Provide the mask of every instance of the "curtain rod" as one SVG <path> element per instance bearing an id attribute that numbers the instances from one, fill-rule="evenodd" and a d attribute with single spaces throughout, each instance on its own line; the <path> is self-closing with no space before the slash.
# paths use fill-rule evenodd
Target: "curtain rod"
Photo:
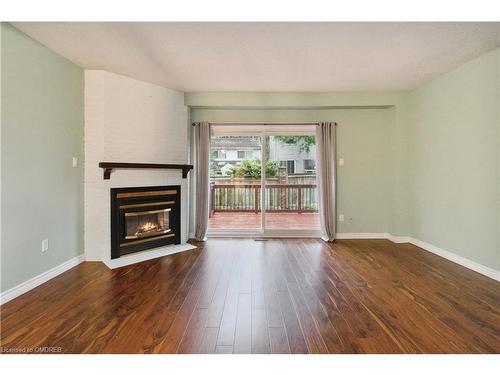
<path id="1" fill-rule="evenodd" d="M 214 122 L 208 124 L 213 125 L 281 125 L 285 126 L 290 125 L 311 125 L 318 126 L 320 122 Z M 194 122 L 196 123 L 192 123 L 192 126 L 194 126 L 198 123 Z M 337 126 L 337 124 L 335 121 L 334 125 Z"/>

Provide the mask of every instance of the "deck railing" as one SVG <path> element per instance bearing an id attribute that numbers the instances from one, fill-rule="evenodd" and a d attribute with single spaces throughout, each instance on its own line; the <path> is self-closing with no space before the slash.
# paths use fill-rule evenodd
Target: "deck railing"
<path id="1" fill-rule="evenodd" d="M 317 184 L 266 184 L 265 188 L 266 204 L 266 212 L 317 212 Z M 215 212 L 253 212 L 257 213 L 261 211 L 261 196 L 260 192 L 262 187 L 260 184 L 210 184 L 210 206 L 211 204 L 210 216 Z"/>

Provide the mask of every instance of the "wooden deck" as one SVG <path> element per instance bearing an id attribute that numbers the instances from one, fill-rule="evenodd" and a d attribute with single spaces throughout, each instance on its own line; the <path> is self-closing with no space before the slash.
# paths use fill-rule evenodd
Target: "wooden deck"
<path id="1" fill-rule="evenodd" d="M 4 353 L 43 347 L 54 347 L 64 353 L 500 353 L 500 283 L 409 244 L 395 244 L 387 240 L 340 240 L 333 244 L 315 240 L 273 240 L 258 242 L 248 239 L 210 239 L 196 249 L 112 270 L 99 262 L 85 262 L 1 307 L 1 346 Z"/>
<path id="2" fill-rule="evenodd" d="M 268 212 L 266 215 L 266 228 L 271 229 L 320 229 L 319 215 L 316 213 L 302 213 L 280 212 Z M 215 212 L 209 220 L 208 227 L 214 229 L 255 229 L 261 227 L 261 213 L 256 214 L 252 212 Z"/>

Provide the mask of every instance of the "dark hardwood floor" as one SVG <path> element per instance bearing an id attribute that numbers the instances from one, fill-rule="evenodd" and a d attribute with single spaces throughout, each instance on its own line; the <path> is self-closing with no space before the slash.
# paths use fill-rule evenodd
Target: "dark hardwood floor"
<path id="1" fill-rule="evenodd" d="M 340 240 L 334 245 L 315 240 L 273 240 L 258 242 L 248 239 L 211 239 L 197 249 L 113 270 L 100 263 L 86 262 L 1 307 L 1 344 L 2 348 L 60 347 L 64 353 L 500 353 L 500 306 L 499 283 L 409 244 L 394 244 L 387 240 Z"/>

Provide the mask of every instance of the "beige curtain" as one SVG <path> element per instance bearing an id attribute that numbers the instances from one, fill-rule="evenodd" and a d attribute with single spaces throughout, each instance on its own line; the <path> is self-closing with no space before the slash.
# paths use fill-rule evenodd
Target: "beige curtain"
<path id="1" fill-rule="evenodd" d="M 195 162 L 196 178 L 196 194 L 195 235 L 195 239 L 199 241 L 205 241 L 206 237 L 209 213 L 209 180 L 210 146 L 210 124 L 207 122 L 201 122 L 194 125 Z"/>
<path id="2" fill-rule="evenodd" d="M 323 122 L 318 125 L 316 131 L 316 148 L 317 166 L 316 170 L 318 183 L 319 207 L 319 211 L 322 234 L 322 240 L 329 242 L 334 242 L 336 234 L 336 124 L 332 122 Z"/>

